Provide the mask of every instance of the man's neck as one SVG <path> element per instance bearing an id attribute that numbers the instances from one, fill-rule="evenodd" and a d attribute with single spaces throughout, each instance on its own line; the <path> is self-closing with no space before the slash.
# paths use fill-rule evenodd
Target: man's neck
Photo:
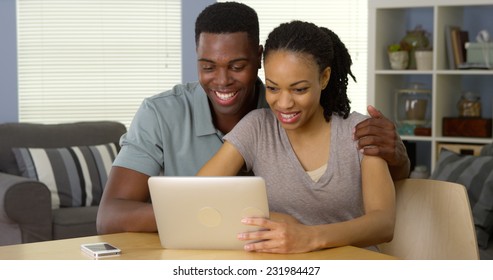
<path id="1" fill-rule="evenodd" d="M 241 115 L 236 116 L 228 115 L 220 116 L 216 115 L 214 122 L 215 127 L 224 134 L 226 134 L 230 132 L 234 127 L 242 118 L 245 115 L 239 116 Z"/>

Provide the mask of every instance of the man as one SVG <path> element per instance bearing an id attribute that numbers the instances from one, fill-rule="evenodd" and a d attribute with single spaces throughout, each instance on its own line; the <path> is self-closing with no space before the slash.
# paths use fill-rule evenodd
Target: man
<path id="1" fill-rule="evenodd" d="M 195 36 L 198 65 L 199 82 L 177 85 L 172 89 L 144 100 L 135 117 L 127 133 L 121 139 L 122 148 L 112 167 L 100 205 L 97 220 L 99 234 L 130 231 L 145 232 L 156 232 L 157 228 L 150 198 L 147 181 L 149 177 L 162 173 L 169 176 L 194 176 L 206 161 L 216 153 L 222 143 L 222 137 L 227 133 L 249 112 L 254 109 L 268 106 L 265 100 L 265 87 L 257 77 L 258 71 L 261 67 L 262 47 L 259 43 L 259 30 L 257 14 L 254 10 L 244 4 L 228 2 L 213 4 L 204 9 L 197 18 L 195 28 Z M 357 125 L 354 135 L 359 141 L 359 147 L 365 154 L 381 156 L 387 161 L 394 179 L 407 177 L 409 173 L 409 162 L 404 145 L 396 133 L 394 125 L 375 109 L 369 106 L 369 113 L 373 117 Z"/>

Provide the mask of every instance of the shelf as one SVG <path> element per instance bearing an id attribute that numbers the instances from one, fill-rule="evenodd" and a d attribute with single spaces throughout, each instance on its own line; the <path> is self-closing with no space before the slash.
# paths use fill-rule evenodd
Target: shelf
<path id="1" fill-rule="evenodd" d="M 493 70 L 437 70 L 436 72 L 437 74 L 450 75 L 493 75 Z"/>
<path id="2" fill-rule="evenodd" d="M 400 135 L 401 139 L 407 141 L 432 141 L 432 138 L 429 136 L 423 136 L 405 135 Z"/>
<path id="3" fill-rule="evenodd" d="M 475 41 L 476 34 L 481 30 L 493 27 L 493 2 L 485 0 L 417 0 L 410 2 L 387 0 L 372 0 L 368 2 L 369 13 L 368 46 L 368 104 L 373 105 L 389 118 L 395 120 L 395 103 L 397 90 L 408 88 L 411 83 L 421 83 L 431 90 L 432 98 L 431 126 L 432 136 L 400 135 L 402 139 L 416 144 L 416 164 L 427 165 L 431 171 L 435 165 L 438 153 L 437 145 L 443 143 L 474 144 L 488 144 L 493 142 L 493 138 L 445 137 L 442 134 L 442 122 L 444 117 L 454 117 L 458 116 L 457 104 L 463 91 L 472 91 L 480 94 L 482 105 L 482 118 L 493 118 L 493 69 L 463 69 L 449 69 L 445 38 L 445 26 L 450 25 L 456 25 L 469 32 L 469 38 Z M 433 69 L 424 71 L 416 70 L 391 70 L 386 48 L 390 44 L 398 42 L 405 36 L 407 32 L 419 25 L 431 34 L 430 41 L 433 47 Z"/>
<path id="4" fill-rule="evenodd" d="M 427 74 L 431 74 L 434 72 L 431 70 L 375 70 L 375 74 L 395 75 L 411 75 L 415 74 L 418 75 Z"/>
<path id="5" fill-rule="evenodd" d="M 434 70 L 436 71 L 430 70 L 374 70 L 374 73 L 378 75 L 402 75 L 425 74 L 432 74 L 437 73 L 435 74 L 450 75 L 493 75 L 493 70 Z"/>
<path id="6" fill-rule="evenodd" d="M 466 143 L 475 144 L 488 144 L 492 143 L 492 139 L 490 138 L 478 138 L 458 137 L 436 137 L 435 140 L 436 142 L 445 143 L 461 143 L 468 144 Z"/>

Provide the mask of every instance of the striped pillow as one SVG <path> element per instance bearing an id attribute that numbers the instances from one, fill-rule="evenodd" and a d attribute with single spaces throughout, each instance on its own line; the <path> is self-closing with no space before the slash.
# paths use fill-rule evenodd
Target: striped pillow
<path id="1" fill-rule="evenodd" d="M 442 149 L 435 169 L 431 177 L 433 179 L 458 183 L 464 185 L 467 190 L 477 235 L 478 245 L 483 248 L 487 247 L 490 237 L 493 233 L 493 156 L 478 156 L 457 154 L 446 149 Z"/>
<path id="2" fill-rule="evenodd" d="M 13 152 L 16 158 L 19 169 L 24 177 L 43 182 L 49 189 L 51 193 L 52 203 L 52 208 L 90 206 L 99 204 L 109 171 L 117 153 L 116 147 L 114 143 L 110 143 L 93 146 L 87 146 L 56 148 L 13 148 Z"/>

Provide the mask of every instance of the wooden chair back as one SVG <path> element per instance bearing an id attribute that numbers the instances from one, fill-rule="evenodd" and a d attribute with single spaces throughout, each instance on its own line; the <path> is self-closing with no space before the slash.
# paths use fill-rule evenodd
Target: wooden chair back
<path id="1" fill-rule="evenodd" d="M 458 259 L 462 260 L 469 259 L 479 259 L 477 240 L 467 192 L 463 185 L 449 182 L 426 179 L 406 179 L 395 182 L 396 194 L 396 222 L 393 241 L 378 246 L 383 253 L 395 256 L 401 259 L 417 260 L 436 259 L 441 260 Z"/>

